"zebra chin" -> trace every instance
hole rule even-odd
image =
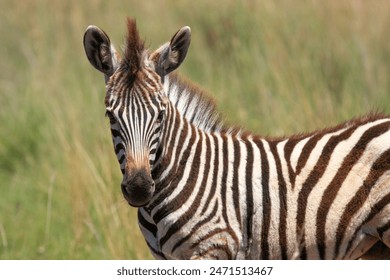
[[[124,176],[121,186],[122,192],[125,198],[129,205],[135,207],[139,207],[146,206],[150,201],[153,196],[155,190],[155,186],[154,182],[150,176],[144,171],[139,171],[130,176]]]

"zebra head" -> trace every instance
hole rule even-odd
[[[127,19],[128,32],[122,58],[111,44],[108,36],[104,31],[95,26],[88,26],[84,36],[84,46],[87,57],[92,65],[104,75],[106,83],[106,95],[105,100],[106,114],[109,118],[114,146],[123,176],[121,187],[123,195],[131,206],[139,207],[147,205],[153,196],[155,187],[151,174],[153,166],[158,159],[158,153],[163,132],[168,99],[163,87],[164,77],[179,66],[185,58],[190,42],[190,27],[182,27],[172,38],[169,42],[163,45],[154,52],[150,52],[144,48],[144,44],[138,35],[135,20]]]

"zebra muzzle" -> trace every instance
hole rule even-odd
[[[134,207],[141,207],[147,205],[151,199],[154,193],[155,187],[154,182],[150,176],[144,171],[140,171],[128,176],[125,173],[121,186],[122,192],[125,198],[130,205]]]

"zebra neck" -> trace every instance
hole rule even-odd
[[[199,140],[199,135],[203,133],[202,131],[193,125],[185,118],[179,112],[171,103],[167,110],[167,115],[163,131],[162,141],[160,144],[160,152],[161,156],[159,157],[157,166],[153,171],[153,177],[156,183],[161,182],[165,185],[172,181],[174,174],[186,161],[190,155],[196,152],[193,146],[196,145]]]
[[[220,132],[224,127],[223,122],[218,112],[217,112],[214,100],[203,90],[191,82],[190,81],[186,81],[180,78],[176,74],[172,74],[167,76],[164,82],[164,89],[171,103],[186,120],[199,129],[206,132]]]

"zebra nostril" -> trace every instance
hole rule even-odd
[[[126,197],[130,196],[129,195],[129,190],[128,186],[122,183],[121,185],[121,189],[123,193],[125,196]]]

